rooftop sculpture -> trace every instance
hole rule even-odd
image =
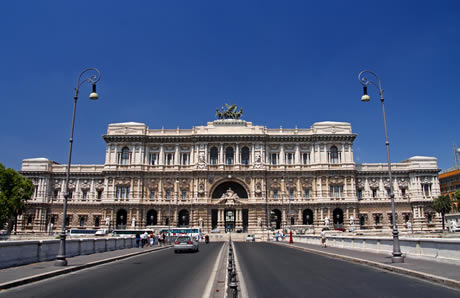
[[[237,111],[238,109],[237,105],[233,104],[231,106],[227,104],[225,104],[225,107],[222,107],[220,112],[219,109],[216,109],[216,116],[218,116],[220,120],[221,119],[240,119],[240,116],[241,118],[243,111],[241,107],[239,111]]]

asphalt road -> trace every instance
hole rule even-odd
[[[415,297],[420,298],[427,297],[431,298],[450,297],[460,297],[460,291],[455,290],[427,282],[361,265],[338,260],[278,245],[267,243],[253,243],[235,242],[235,251],[246,286],[249,297],[317,297],[326,298],[338,297],[342,298],[373,297]]]
[[[212,243],[208,244],[200,243],[200,251],[196,253],[183,253],[175,254],[173,249],[162,250],[88,269],[0,292],[0,297],[49,297],[54,298],[63,297],[70,298],[111,297],[202,297],[221,247],[224,243]]]

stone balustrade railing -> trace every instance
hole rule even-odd
[[[400,237],[400,247],[403,254],[409,257],[419,258],[444,262],[455,263],[460,263],[460,239],[422,238],[410,238]],[[379,253],[386,252],[390,254],[393,250],[393,244],[392,237],[352,236],[333,236],[327,235],[327,246],[361,250]],[[297,235],[293,236],[294,242],[314,244],[320,245],[320,235]]]
[[[10,241],[0,242],[0,268],[3,268],[28,264],[38,262],[54,260],[58,254],[59,244],[59,240],[25,240],[23,241]],[[135,247],[135,238],[109,237],[111,238],[66,239],[66,256],[71,257],[81,255],[86,255],[96,253]]]

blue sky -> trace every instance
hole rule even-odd
[[[98,67],[103,75],[98,85],[99,101],[93,102],[88,99],[90,84],[82,85],[77,110],[73,163],[104,163],[105,144],[102,138],[109,123],[132,121],[145,123],[151,128],[190,128],[215,119],[215,109],[226,103],[235,103],[244,108],[244,120],[274,128],[310,127],[317,121],[349,121],[357,137],[354,148],[356,162],[386,162],[382,113],[377,88],[370,88],[371,103],[360,103],[362,89],[356,75],[363,69],[371,69],[380,76],[384,88],[392,162],[399,162],[417,154],[437,157],[439,168],[445,169],[453,165],[452,143],[460,144],[459,114],[460,102],[460,2],[455,1],[78,1],[3,1],[0,5],[0,110],[0,163],[19,170],[23,158],[44,157],[66,164],[74,90],[78,74],[87,67]]]

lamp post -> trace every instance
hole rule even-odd
[[[66,228],[67,206],[67,201],[69,197],[69,186],[70,170],[72,151],[74,128],[75,121],[76,107],[80,87],[83,83],[87,82],[92,84],[92,91],[88,97],[92,100],[98,100],[98,95],[96,92],[96,84],[100,79],[100,71],[95,68],[87,68],[81,72],[78,78],[75,90],[72,120],[71,131],[69,142],[69,149],[67,170],[66,172],[65,189],[63,207],[63,214],[62,227],[60,235],[60,244],[58,253],[55,264],[57,266],[67,266],[66,253],[66,242],[65,244],[66,236]],[[83,75],[87,72],[93,72],[94,74],[80,82]]]
[[[268,188],[268,179],[267,174],[266,172],[265,179],[265,187],[266,193],[265,191],[266,199],[266,219],[267,237],[267,243],[270,239],[269,238],[269,233],[270,215],[268,203],[268,197],[269,193]]]
[[[397,225],[396,220],[394,199],[393,184],[391,167],[388,135],[386,118],[384,106],[384,99],[383,94],[384,90],[382,88],[380,78],[373,72],[369,70],[364,70],[359,73],[358,79],[363,86],[363,95],[360,101],[366,102],[370,101],[370,97],[367,93],[367,85],[373,85],[377,87],[379,91],[382,108],[384,124],[385,136],[385,142],[387,154],[388,172],[389,176],[390,188],[390,193],[392,212],[393,243],[392,262],[395,263],[404,263],[404,257],[401,252],[400,248],[399,239],[399,234]],[[376,83],[365,76],[368,74],[372,76],[376,79]]]
[[[289,200],[288,204],[289,204],[288,210],[289,216],[290,232],[289,232],[290,237],[289,242],[291,244],[293,244],[292,231],[292,222],[291,205],[291,195],[289,192]]]

